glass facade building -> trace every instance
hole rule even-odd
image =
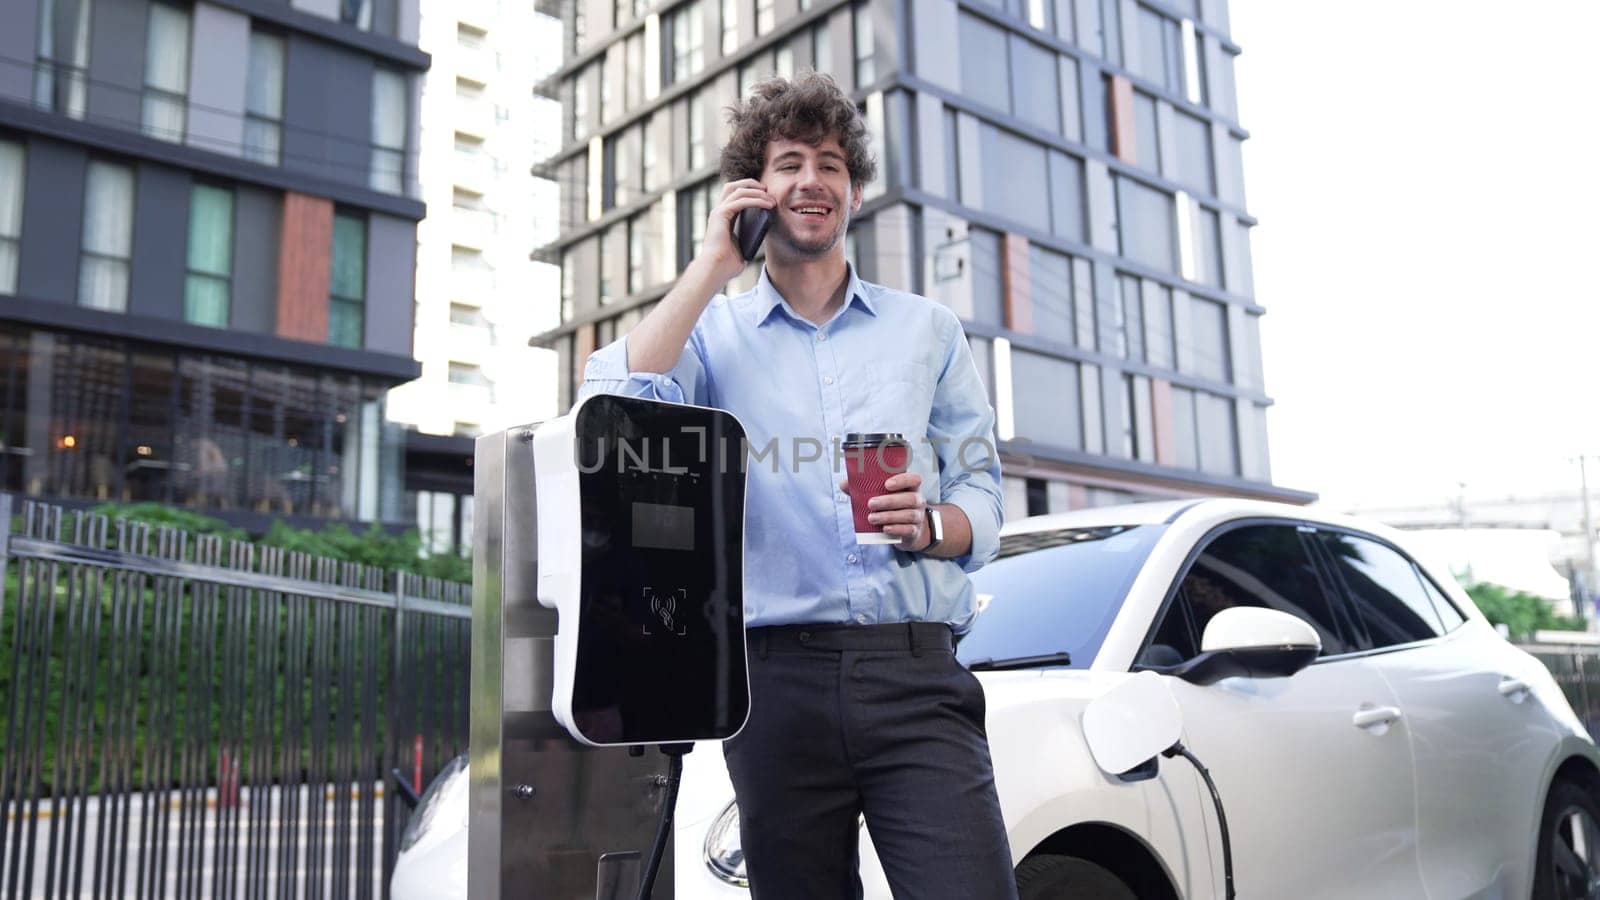
[[[411,343],[416,227],[424,212],[415,183],[415,93],[429,58],[417,48],[417,0],[293,0],[277,6],[119,0],[0,0],[0,60],[19,64],[0,66],[0,490],[70,503],[155,501],[191,507],[258,531],[277,517],[402,522],[403,435],[384,421],[384,393],[418,374]]]
[[[1259,322],[1264,310],[1254,296],[1240,146],[1247,136],[1238,119],[1225,0],[773,0],[690,0],[635,9],[596,0],[566,2],[566,60],[545,89],[564,103],[563,148],[546,163],[561,188],[561,238],[541,251],[562,265],[561,327],[537,338],[560,353],[559,405],[570,405],[587,354],[625,333],[663,295],[697,249],[717,184],[717,154],[729,131],[722,111],[763,77],[812,69],[828,73],[857,99],[882,167],[848,236],[848,254],[864,278],[933,297],[961,316],[998,415],[1009,517],[1146,497],[1229,494],[1305,503],[1311,495],[1273,485],[1268,457]],[[754,265],[728,287],[732,293],[755,283]]]

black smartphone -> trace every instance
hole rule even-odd
[[[753,260],[772,223],[772,210],[762,207],[751,207],[740,211],[736,216],[733,225],[734,238],[743,259],[747,261]]]

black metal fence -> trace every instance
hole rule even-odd
[[[1562,689],[1570,704],[1592,736],[1600,741],[1600,646],[1566,646],[1547,644],[1519,645],[1544,663]]]
[[[12,531],[12,497],[0,494],[0,709],[5,750],[0,778],[0,897],[325,899],[384,897],[407,811],[406,790],[417,790],[467,744],[470,628],[470,587],[28,503],[21,504],[21,530]]]

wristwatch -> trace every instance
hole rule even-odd
[[[923,554],[930,551],[941,543],[944,537],[941,512],[936,508],[929,506],[925,508],[926,524],[930,537],[930,541],[922,550]]]

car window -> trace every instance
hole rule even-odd
[[[1174,666],[1198,654],[1199,642],[1192,624],[1189,603],[1181,588],[1167,609],[1145,649],[1140,655],[1138,664],[1148,666]]]
[[[1063,652],[1071,654],[1073,668],[1087,668],[1093,661],[1134,580],[1166,526],[1159,525],[1067,529],[1006,536],[1001,539],[1000,557],[971,576],[976,592],[989,597],[982,612],[958,644],[957,657],[964,663],[986,658],[998,660]]]
[[[1441,619],[1444,631],[1448,633],[1465,622],[1465,617],[1434,583],[1417,567],[1417,574]]]
[[[1412,563],[1395,550],[1374,540],[1339,532],[1321,532],[1320,537],[1351,600],[1356,615],[1364,626],[1372,649],[1428,639],[1443,633],[1442,622]]]
[[[1272,608],[1295,616],[1309,623],[1321,637],[1323,657],[1354,650],[1346,636],[1351,631],[1325,590],[1299,531],[1294,525],[1252,525],[1231,530],[1215,538],[1194,561],[1180,585],[1180,594],[1187,602],[1194,630],[1203,640],[1204,630],[1212,617],[1224,609],[1243,606]]]

